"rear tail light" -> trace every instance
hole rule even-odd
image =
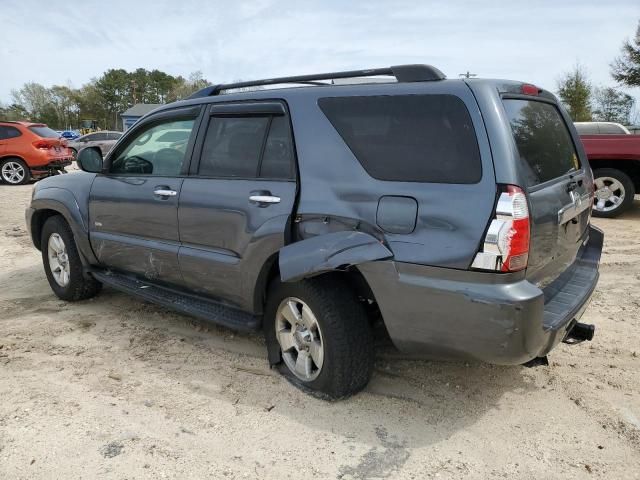
[[[526,196],[521,188],[511,185],[507,185],[499,196],[495,211],[495,215],[486,234],[482,248],[476,255],[471,267],[477,269],[510,272],[518,271],[526,268],[528,260],[530,233],[530,222]]]
[[[55,145],[59,145],[59,140],[42,139],[33,142],[34,147],[38,149],[42,149],[47,150],[55,146]]]

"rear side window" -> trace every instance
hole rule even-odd
[[[58,138],[61,136],[57,132],[46,126],[32,126],[28,127],[33,133],[40,137],[45,138]]]
[[[528,186],[533,186],[562,176],[580,168],[578,157],[572,140],[567,127],[559,112],[555,106],[544,102],[514,99],[506,99],[504,105],[510,122],[511,128],[525,172]]]
[[[211,117],[204,143],[198,175],[218,177],[252,178],[293,179],[293,151],[289,125],[285,116],[248,116],[246,117]]]
[[[0,140],[3,140],[15,138],[21,136],[21,133],[17,128],[9,126],[0,126]]]
[[[479,182],[482,174],[480,154],[475,131],[468,111],[462,99],[452,95],[400,95],[392,96],[340,97],[319,99],[319,106],[369,175],[380,180],[393,181],[470,184]]]

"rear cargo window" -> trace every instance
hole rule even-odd
[[[46,126],[32,126],[28,127],[33,133],[40,137],[45,138],[58,138],[61,136],[57,132]]]
[[[580,168],[579,160],[568,129],[559,112],[555,106],[545,102],[513,99],[508,99],[503,102],[509,118],[513,134],[526,174],[526,179],[528,186],[533,186],[562,176]]]
[[[452,95],[399,95],[393,96],[341,97],[321,98],[318,105],[369,175],[379,180],[416,182],[469,184],[479,182],[482,174],[480,154],[476,136],[468,110],[461,99]]]

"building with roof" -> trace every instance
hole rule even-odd
[[[145,104],[139,103],[130,108],[124,112],[120,115],[122,120],[123,127],[123,131],[127,130],[139,119],[148,113],[152,111],[161,106],[161,104]]]

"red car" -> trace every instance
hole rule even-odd
[[[632,206],[635,193],[640,191],[640,135],[622,134],[601,134],[597,135],[583,134],[579,127],[582,142],[594,173],[594,180],[596,187],[593,212],[594,216],[611,218],[620,214]]]
[[[65,172],[64,167],[72,163],[72,153],[66,145],[66,140],[62,139],[58,133],[43,124],[26,122],[0,121],[0,177],[3,182],[13,185],[18,185],[26,183],[31,179]]]

